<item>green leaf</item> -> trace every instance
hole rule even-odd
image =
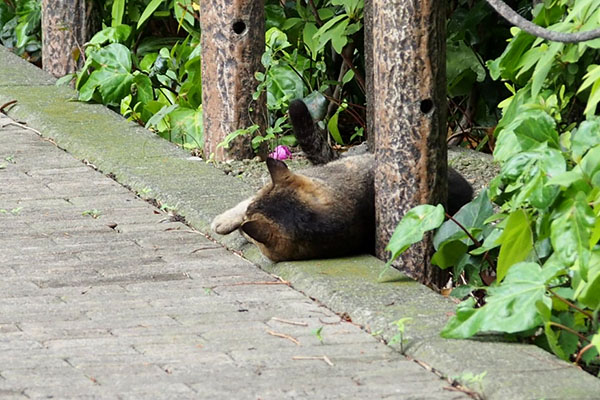
[[[154,114],[146,123],[145,128],[153,127],[157,127],[160,132],[161,130],[161,124],[168,114],[180,106],[176,104],[170,105],[163,105],[158,102],[152,102],[147,105],[147,109]],[[156,111],[155,107],[162,107]]]
[[[475,52],[462,41],[455,43],[449,43],[447,49],[446,66],[446,70],[448,91],[451,97],[468,94],[475,82],[482,82],[486,76],[486,72]]]
[[[342,79],[342,83],[345,84],[351,81],[354,77],[354,75],[355,75],[353,70],[349,69],[344,75]]]
[[[328,130],[331,135],[338,144],[343,145],[343,140],[339,131],[338,125],[339,111],[339,109],[330,119],[327,124]]]
[[[526,259],[533,248],[533,235],[531,229],[529,220],[526,213],[522,210],[517,210],[509,215],[504,230],[497,243],[501,245],[497,265],[497,279],[500,283],[504,278],[509,270],[513,265]]]
[[[574,161],[579,162],[583,156],[588,150],[597,145],[600,144],[600,119],[597,118],[592,120],[583,121],[572,135],[571,140],[571,148],[573,155]]]
[[[164,0],[151,0],[144,10],[137,24],[137,29],[139,29],[144,22],[152,15]]]
[[[135,74],[134,72],[133,83],[135,84],[137,93],[136,96],[137,100],[144,105],[155,99],[151,80],[147,75],[138,72],[137,70]]]
[[[588,67],[586,75],[583,76],[584,81],[578,90],[578,94],[579,93],[583,91],[600,79],[600,65],[592,64],[588,66]]]
[[[483,190],[475,199],[460,209],[461,210],[452,217],[468,230],[477,229],[481,230],[484,226],[484,221],[493,214],[493,208],[488,196],[487,190]],[[439,249],[441,244],[448,239],[456,239],[458,235],[465,243],[470,242],[463,230],[452,220],[448,220],[438,229],[433,239],[434,248]]]
[[[330,40],[334,49],[339,55],[347,42],[347,37],[344,33],[349,22],[347,15],[343,14],[330,20],[321,27],[318,30],[314,35],[314,39],[318,39],[319,43],[317,50],[321,50]]]
[[[475,287],[468,285],[462,285],[452,289],[450,296],[460,299],[464,298],[469,295],[472,291],[476,289]]]
[[[88,101],[92,99],[96,90],[100,93],[103,104],[118,106],[123,98],[131,93],[131,85],[133,82],[133,75],[130,73],[131,69],[131,55],[129,50],[124,46],[118,43],[114,43],[100,50],[92,55],[93,61],[100,66],[92,72],[87,80],[80,89],[79,99],[82,101]]]
[[[515,82],[518,71],[519,62],[524,54],[531,46],[535,39],[535,37],[523,31],[519,31],[510,42],[500,57],[493,61],[488,61],[487,65],[490,71],[492,79],[496,80],[501,77]]]
[[[579,192],[575,199],[567,199],[562,203],[551,224],[551,239],[552,245],[560,257],[567,265],[572,265],[578,258],[581,267],[583,268],[582,275],[586,276],[587,262],[590,256],[589,249],[590,233],[595,224],[596,217],[588,204],[584,193]]]
[[[600,331],[599,329],[599,333],[595,334],[592,338],[591,342],[599,353],[600,353]]]
[[[92,57],[95,62],[99,64],[101,69],[110,69],[120,73],[126,73],[131,71],[132,62],[131,59],[131,54],[128,48],[121,44],[113,43],[99,50],[98,52],[94,53]]]
[[[516,115],[513,121],[508,124],[499,134],[494,152],[494,159],[501,162],[505,161],[514,155],[520,152],[529,150],[547,142],[549,147],[559,149],[559,139],[554,119],[544,111],[536,109],[522,111]]]
[[[538,62],[534,70],[532,78],[532,97],[537,97],[548,74],[554,62],[556,54],[563,49],[564,45],[563,43],[553,42],[547,49],[542,56]]]
[[[589,150],[583,158],[580,163],[581,171],[589,178],[593,177],[593,176],[600,168],[600,145],[597,145]]]
[[[545,295],[546,276],[542,273],[542,269],[537,263],[521,262],[510,268],[504,280],[500,286],[488,288],[488,294],[485,305],[475,310],[473,298],[458,305],[457,313],[443,329],[442,336],[446,338],[468,338],[480,332],[496,331],[510,333],[520,332],[540,326],[542,319],[536,303],[540,302],[550,309],[552,300]]]
[[[181,107],[179,107],[168,114],[172,131],[171,134],[172,136],[171,141],[182,144],[186,148],[202,148],[204,141],[203,135],[202,112],[201,107],[197,110]]]
[[[587,277],[584,277],[586,281],[582,281],[578,291],[576,293],[576,300],[585,306],[595,311],[600,305],[600,265],[598,264],[600,256],[597,250],[592,256],[592,262],[590,262],[590,269]]]
[[[341,54],[345,45],[348,43],[348,39],[345,33],[347,27],[350,20],[345,20],[338,24],[335,28],[328,32],[330,35],[331,40],[332,46],[337,53]],[[325,34],[324,36],[326,39],[329,35]]]
[[[194,16],[191,11],[192,7],[193,0],[176,0],[173,6],[173,10],[176,18],[180,25],[186,27],[185,23],[189,24],[189,26],[194,26],[195,22]]]
[[[325,96],[321,92],[317,91],[313,91],[304,98],[303,100],[307,107],[314,121],[321,121],[326,115],[329,102]]]
[[[547,185],[557,185],[566,188],[570,186],[575,182],[582,180],[584,177],[579,167],[575,168],[558,175],[554,176],[548,180]]]
[[[116,27],[122,24],[124,12],[125,10],[125,0],[114,0],[112,7],[112,16],[111,25],[112,27]]]
[[[66,86],[70,84],[76,77],[76,73],[69,73],[71,74],[67,74],[58,79],[55,84],[57,86]]]
[[[304,44],[308,49],[310,53],[312,61],[315,61],[317,58],[319,41],[314,37],[318,29],[314,23],[306,23],[303,29],[303,40]]]
[[[438,228],[444,220],[444,209],[442,205],[434,206],[425,204],[415,207],[407,212],[396,228],[385,250],[392,252],[392,256],[388,265],[413,244],[422,240],[424,236],[425,232]]]
[[[546,322],[544,325],[544,333],[546,334],[546,338],[551,349],[554,354],[558,357],[566,361],[570,360],[569,359],[569,354],[566,353],[560,345],[558,335],[554,331],[550,322]]]
[[[446,269],[456,265],[466,252],[468,248],[466,244],[459,240],[452,240],[443,242],[438,250],[434,254],[431,260],[431,263],[438,266],[442,269]]]
[[[267,104],[270,109],[276,109],[280,101],[290,99],[303,98],[304,84],[302,80],[291,67],[284,65],[279,65],[269,68],[267,74],[268,78],[267,89]]]
[[[593,84],[584,113],[588,117],[594,115],[598,104],[600,101],[600,80],[596,80]]]
[[[122,43],[126,41],[129,37],[131,33],[132,29],[129,25],[119,25],[117,26],[112,26],[105,28],[94,35],[90,40],[89,44],[101,45],[107,42],[112,43]]]
[[[276,28],[270,28],[265,34],[265,40],[267,45],[273,53],[280,51],[292,45],[289,42],[286,34],[280,30]],[[266,68],[269,65],[265,65]]]
[[[85,85],[81,88],[80,98],[83,102],[91,99],[91,97],[87,98],[88,94],[95,89],[97,89],[101,96],[103,104],[116,106],[120,103],[121,99],[131,93],[131,85],[133,81],[133,75],[129,73],[121,73],[112,69],[105,68],[95,71],[91,74]]]

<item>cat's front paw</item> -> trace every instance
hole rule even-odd
[[[225,235],[230,233],[239,228],[241,224],[242,220],[238,215],[234,215],[229,210],[221,214],[214,218],[211,224],[211,229],[215,232],[221,235]]]
[[[239,228],[243,222],[246,211],[253,198],[251,198],[244,200],[234,207],[215,217],[211,224],[211,229],[218,234],[225,235],[230,233]]]

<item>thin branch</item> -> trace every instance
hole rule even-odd
[[[589,343],[579,351],[577,355],[575,360],[575,364],[579,364],[579,362],[584,353],[594,347],[594,344],[590,343]]]
[[[450,215],[447,213],[445,213],[446,217],[455,223],[459,228],[465,232],[468,237],[469,237],[478,248],[482,246],[480,242],[474,237],[472,235],[465,227]]]
[[[299,326],[308,326],[308,323],[303,322],[299,322],[295,321],[287,320],[275,317],[272,317],[271,320],[287,324]]]
[[[283,338],[288,340],[296,344],[296,345],[300,345],[300,342],[296,339],[288,335],[272,331],[273,330],[267,330],[266,332],[271,335],[277,337]]]
[[[200,17],[193,9],[193,7],[191,11],[190,10],[187,5],[186,5],[179,3],[178,4],[183,10],[191,15],[192,15],[193,18],[199,22],[200,22]],[[185,14],[181,17],[183,18],[185,15]]]
[[[359,114],[355,111],[354,112],[353,107],[356,106],[356,105],[348,103],[348,107],[344,111],[348,113],[356,122],[356,123],[361,126],[359,127],[366,128],[366,124]],[[337,99],[326,94],[323,94],[327,100],[331,101],[330,102],[338,105],[338,108],[341,104],[341,102]]]
[[[568,300],[562,297],[553,291],[549,288],[547,290],[558,300],[571,307],[583,314],[585,315],[591,320],[595,319],[591,313],[584,310],[574,304]]]
[[[450,220],[454,222],[459,228],[465,232],[468,237],[472,240],[474,244],[477,248],[482,247],[482,244],[460,223],[450,215],[447,213],[445,213],[446,217]],[[483,255],[484,260],[486,260],[491,268],[495,269],[495,264],[489,257],[489,253],[486,251]]]
[[[17,103],[17,100],[12,100],[10,101],[9,101],[0,106],[0,113],[4,113],[5,115],[5,108],[6,108],[12,105]]]
[[[596,29],[583,32],[573,33],[566,33],[553,31],[539,26],[524,18],[507,5],[503,0],[486,0],[491,7],[499,14],[512,24],[518,27],[529,34],[546,39],[551,41],[567,43],[577,43],[600,38],[600,29]]]
[[[314,2],[314,0],[308,0],[308,3],[310,7],[314,17],[315,17],[315,21],[317,25],[319,27],[323,25],[323,23],[318,14],[318,11]]]
[[[41,132],[33,128],[27,126],[21,123],[14,121],[13,121],[3,126],[7,126],[12,125],[17,126],[23,129],[29,130],[39,135],[39,136],[43,136]]]
[[[321,356],[295,356],[291,358],[294,360],[321,360],[328,364],[330,366],[334,366],[334,365],[329,358],[325,355]]]
[[[285,285],[290,286],[290,282],[283,280],[279,281],[267,281],[245,282],[241,282],[225,284],[221,284],[210,287],[208,288],[213,289],[214,289],[218,287],[232,287],[237,286],[258,285]]]
[[[357,68],[353,63],[351,59],[348,55],[345,54],[344,50],[342,50],[341,55],[344,61],[350,68],[354,73],[355,74],[355,78],[362,92],[365,93],[366,91],[366,86],[364,78],[360,72]]]
[[[582,340],[587,341],[585,342],[590,342],[590,339],[589,339],[580,333],[571,328],[566,326],[559,323],[553,322],[552,321],[548,323],[552,326],[555,326],[559,328],[567,331],[577,336]]]

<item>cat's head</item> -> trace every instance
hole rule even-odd
[[[300,259],[322,256],[319,252],[319,240],[329,229],[324,225],[328,223],[328,210],[334,203],[329,189],[320,181],[290,171],[284,162],[269,158],[267,164],[272,182],[261,190],[253,201],[248,207],[241,229],[248,239],[257,245],[265,255],[274,261]]]

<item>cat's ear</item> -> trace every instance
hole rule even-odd
[[[269,243],[271,238],[272,232],[272,226],[267,221],[259,220],[252,220],[244,222],[241,226],[241,230],[247,235],[254,240],[259,243],[265,244]]]
[[[282,161],[276,160],[272,158],[267,158],[266,162],[273,184],[283,183],[291,178],[293,174],[288,168],[286,164]]]

